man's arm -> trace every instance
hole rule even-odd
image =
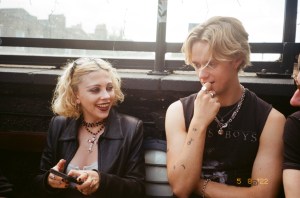
[[[185,126],[184,121],[183,112],[181,103],[179,101],[174,103],[168,108],[166,116],[166,124],[167,146],[167,169],[169,182],[175,195],[178,197],[188,197],[192,192],[195,186],[199,181],[201,170],[202,158],[204,146],[206,129],[205,128],[201,128],[195,124],[195,121],[192,121],[190,125],[191,130],[196,130],[191,133],[187,133],[185,130]]]
[[[284,125],[285,121],[285,117],[281,113],[274,109],[272,109],[269,115],[260,138],[258,152],[253,166],[252,173],[252,178],[248,178],[254,183],[251,187],[240,187],[230,186],[214,182],[209,182],[206,188],[205,193],[205,197],[220,198],[272,198],[276,197],[282,178],[282,170],[283,148],[283,143],[282,138]],[[203,185],[203,181],[199,182],[195,191],[197,194],[201,194],[201,192]]]
[[[299,186],[300,182],[300,170],[292,169],[285,169],[283,172],[283,179],[285,195],[286,198],[298,198],[300,195],[300,190]]]
[[[167,166],[168,178],[174,194],[178,197],[188,197],[194,190],[200,179],[202,164],[202,159],[205,141],[207,127],[214,118],[219,109],[220,105],[216,100],[210,97],[210,95],[203,92],[199,92],[195,101],[194,114],[189,127],[188,131],[186,131],[183,108],[180,101],[171,104],[167,111],[165,124],[167,140]]]

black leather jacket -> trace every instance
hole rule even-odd
[[[99,189],[89,197],[98,197],[105,198],[110,197],[114,198],[123,197],[144,197],[144,154],[142,149],[143,135],[143,130],[142,121],[130,116],[117,113],[113,108],[110,113],[104,133],[99,137],[98,150],[98,170],[101,180]],[[70,119],[60,116],[56,116],[51,120],[48,132],[47,145],[43,152],[40,166],[41,172],[34,180],[35,185],[35,191],[39,190],[44,196],[51,197],[86,197],[76,190],[70,189],[59,190],[51,188],[47,183],[47,178],[49,173],[49,169],[56,165],[61,158],[66,160],[66,168],[75,154],[78,148],[78,142],[77,137],[78,129],[81,123],[81,119]],[[38,190],[36,186],[39,186]]]

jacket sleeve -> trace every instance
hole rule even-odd
[[[143,126],[142,121],[138,121],[134,130],[134,133],[131,142],[127,142],[130,146],[130,154],[126,164],[125,162],[123,166],[126,166],[126,171],[125,175],[121,177],[117,175],[99,172],[100,180],[100,187],[96,193],[103,196],[103,195],[111,197],[121,197],[140,198],[144,197],[145,190],[144,187],[144,183],[145,167],[144,163],[143,140]]]
[[[0,171],[0,197],[13,197],[14,187],[3,174],[1,170]]]
[[[47,135],[47,141],[41,157],[39,173],[34,177],[33,182],[33,189],[35,193],[33,194],[48,193],[53,193],[58,192],[61,190],[54,189],[49,186],[47,180],[49,173],[50,168],[51,168],[56,165],[55,158],[55,150],[57,142],[58,135],[61,127],[63,126],[64,118],[60,117],[61,116],[56,116],[51,119]]]

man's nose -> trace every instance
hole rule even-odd
[[[205,78],[206,80],[209,76],[209,73],[207,72],[205,68],[201,70],[199,70],[198,76],[201,81],[203,81],[204,80],[205,82]]]

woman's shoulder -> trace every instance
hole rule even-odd
[[[67,117],[58,115],[54,116],[53,116],[50,122],[50,128],[54,129],[55,131],[66,128],[71,122],[76,122],[76,120],[72,118]]]
[[[57,116],[53,116],[51,120],[51,123],[56,124],[63,124],[67,123],[72,119],[64,116],[56,115]]]
[[[142,123],[142,120],[134,116],[122,113],[117,113],[118,119],[127,124],[133,124]]]

